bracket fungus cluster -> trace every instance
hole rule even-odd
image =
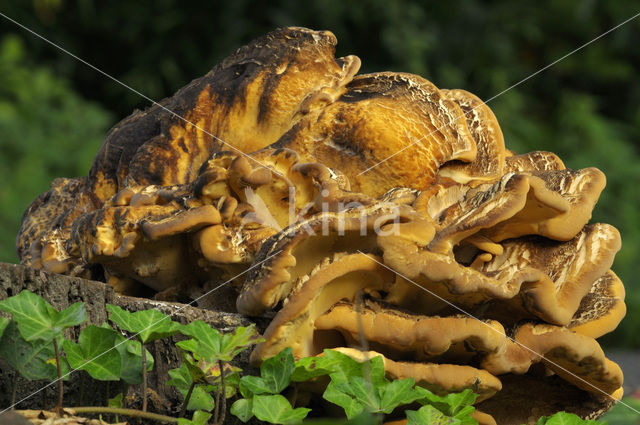
[[[170,98],[117,124],[107,135],[87,177],[54,180],[50,190],[38,197],[25,213],[17,244],[22,263],[54,272],[104,279],[126,293],[145,285],[166,297],[195,297],[232,278],[227,295],[240,313],[272,318],[251,358],[255,364],[289,346],[297,357],[320,355],[325,348],[335,348],[357,359],[382,354],[390,378],[413,377],[418,384],[440,394],[469,388],[479,394],[477,406],[483,423],[522,423],[562,409],[593,418],[621,396],[622,374],[618,366],[606,358],[596,339],[614,329],[625,314],[624,286],[610,269],[621,240],[613,226],[588,222],[606,179],[598,169],[570,170],[551,152],[535,152],[519,155],[506,149],[498,122],[488,106],[465,90],[443,90],[418,75],[388,72],[356,76],[361,62],[355,55],[334,59],[336,40],[332,33],[285,27],[252,42]]]

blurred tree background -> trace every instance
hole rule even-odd
[[[443,88],[464,88],[487,100],[640,11],[637,3],[624,1],[556,0],[527,3],[508,1],[456,0],[422,3],[388,0],[302,2],[297,0],[212,2],[182,2],[178,0],[144,0],[126,3],[91,0],[8,0],[0,7],[0,11],[155,100],[160,100],[204,73],[236,48],[275,27],[293,25],[334,31],[339,41],[337,55],[357,54],[363,61],[362,72],[389,70],[418,73]],[[616,332],[605,339],[608,345],[628,346],[640,345],[640,283],[635,275],[640,248],[640,171],[640,18],[636,19],[489,102],[503,128],[508,147],[518,152],[550,150],[559,154],[569,168],[598,167],[608,176],[608,185],[594,213],[594,220],[614,224],[623,234],[623,247],[613,267],[626,284],[629,315]],[[0,261],[17,262],[14,241],[24,209],[55,177],[85,175],[107,129],[136,109],[147,107],[149,102],[11,23],[0,16],[0,179],[5,182],[0,188]]]

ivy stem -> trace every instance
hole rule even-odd
[[[56,361],[58,380],[58,401],[55,410],[60,414],[62,410],[63,398],[63,386],[61,366],[60,356],[58,344],[56,337],[53,340]]]
[[[147,382],[146,349],[146,345],[143,343],[141,343],[142,353],[142,386],[143,384],[142,391],[143,402],[142,405],[142,411],[145,412],[147,411]]]
[[[15,403],[17,391],[17,371],[13,376],[12,383],[11,407],[12,406],[11,410],[15,410]]]
[[[219,425],[220,423],[218,419],[220,415],[220,402],[221,386],[222,385],[218,386],[216,390],[215,403],[213,418],[213,425]],[[222,378],[222,372],[221,374],[221,380]]]
[[[129,388],[129,384],[127,382],[123,381],[122,382],[122,392],[123,396],[122,401],[122,408],[126,408],[126,401],[128,393]]]
[[[216,425],[221,425],[224,421],[226,414],[226,389],[225,378],[224,365],[222,360],[218,360],[218,364],[220,371],[221,386],[218,392],[217,391],[215,413],[216,411]],[[221,406],[218,405],[220,393],[222,399]]]
[[[181,419],[185,415],[187,408],[189,402],[193,391],[196,384],[193,380],[192,382],[187,393],[183,402],[182,408],[180,413],[179,416]]]
[[[149,412],[144,412],[139,410],[133,409],[120,408],[96,406],[89,406],[87,407],[76,407],[68,409],[67,410],[73,413],[86,413],[109,414],[128,416],[154,420],[162,422],[177,423],[178,419],[173,417]]]

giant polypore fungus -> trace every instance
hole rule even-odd
[[[49,271],[104,279],[124,292],[144,285],[167,296],[194,297],[230,279],[234,289],[226,292],[240,313],[273,317],[251,357],[256,364],[290,346],[297,357],[321,355],[324,348],[333,348],[362,361],[373,355],[383,355],[387,375],[392,378],[412,377],[421,385],[440,394],[470,388],[477,392],[482,423],[518,424],[563,409],[593,418],[621,396],[622,372],[606,357],[595,339],[615,329],[625,313],[623,284],[610,269],[621,242],[617,230],[608,224],[589,224],[591,213],[606,183],[603,173],[594,168],[571,170],[552,152],[515,153],[507,149],[497,118],[483,101],[462,89],[443,90],[418,75],[386,72],[356,76],[361,61],[355,56],[334,59],[336,39],[332,33],[285,27],[243,47],[170,98],[117,124],[107,135],[86,178],[59,179],[27,209],[16,244],[22,263]]]

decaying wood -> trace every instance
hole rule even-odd
[[[0,263],[0,300],[17,294],[25,289],[40,295],[58,309],[63,309],[76,302],[84,302],[90,323],[99,325],[107,320],[108,314],[105,308],[106,303],[114,304],[130,311],[155,309],[171,316],[173,320],[186,323],[196,320],[204,321],[222,332],[230,332],[239,326],[247,326],[253,323],[245,317],[238,314],[205,310],[183,304],[157,301],[153,300],[117,295],[109,285],[99,282],[61,275],[46,273],[19,265]],[[177,417],[182,400],[175,388],[164,385],[169,378],[167,371],[180,365],[180,356],[174,344],[178,339],[163,339],[150,344],[148,348],[155,360],[154,370],[148,375],[150,388],[154,388],[154,393],[150,398],[150,411]],[[76,372],[64,383],[65,399],[65,408],[81,405],[105,405],[107,383],[85,378],[84,400],[80,401],[81,372]],[[18,377],[17,395],[18,409],[42,409],[42,395],[44,391],[45,408],[50,409],[54,406],[56,398],[56,385],[41,381],[30,382]],[[0,410],[10,406],[11,388],[15,372],[5,363],[0,361]],[[128,407],[139,407],[138,386],[130,386],[128,400],[134,403]],[[245,370],[249,370],[248,352],[239,356],[236,364]],[[115,383],[111,383],[110,398],[122,390]],[[228,423],[233,424],[236,418],[228,415]],[[81,329],[74,329],[72,337],[76,337]]]

